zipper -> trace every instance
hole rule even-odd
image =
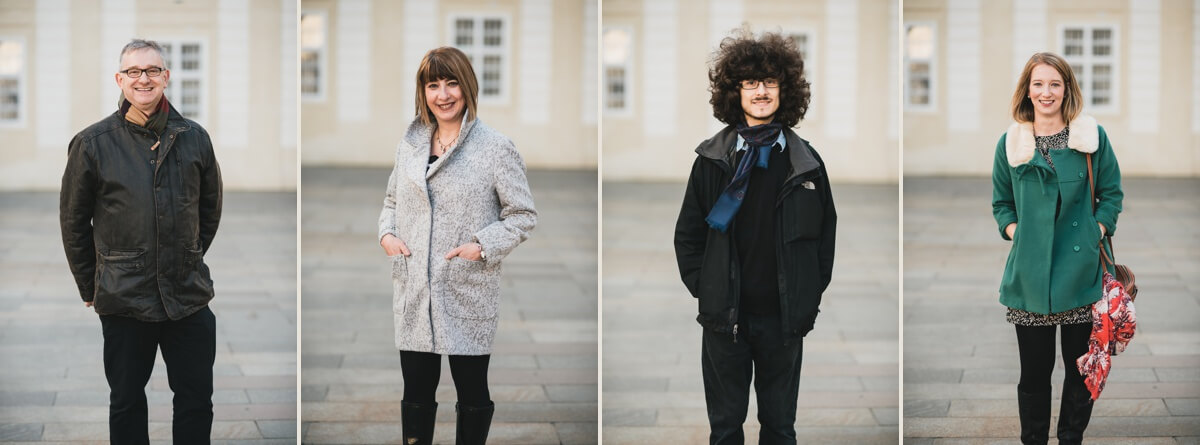
[[[733,339],[733,343],[737,344],[737,340],[738,324],[734,323],[732,331]]]

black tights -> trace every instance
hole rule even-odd
[[[424,352],[400,351],[402,376],[404,380],[403,397],[404,401],[416,403],[435,403],[435,394],[441,375],[441,355]],[[451,372],[457,393],[458,402],[465,406],[487,406],[491,401],[487,381],[487,373],[490,355],[474,356],[448,355]]]
[[[1027,393],[1051,393],[1051,375],[1054,368],[1056,351],[1055,340],[1056,326],[1027,326],[1015,325],[1019,349],[1021,372],[1018,390]],[[1076,359],[1088,351],[1090,334],[1092,327],[1090,323],[1061,325],[1061,342],[1063,362],[1065,367],[1064,387],[1085,387],[1084,381],[1076,366]]]

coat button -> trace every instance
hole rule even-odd
[[[1080,247],[1078,245],[1074,245],[1076,246],[1073,246],[1073,250],[1077,252],[1080,251]]]
[[[1083,172],[1079,172],[1078,174],[1080,178],[1083,178],[1087,175]]]
[[[1078,222],[1076,221],[1075,220],[1072,224],[1073,227],[1077,227],[1078,226]]]
[[[156,161],[153,159],[152,159],[148,162],[151,164],[155,164]]]

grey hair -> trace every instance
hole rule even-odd
[[[158,53],[165,66],[166,60],[163,49],[160,44],[155,41],[135,38],[124,46],[120,54],[120,58],[118,62],[118,67],[125,54],[144,49],[151,49]]]

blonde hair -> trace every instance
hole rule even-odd
[[[436,122],[433,112],[428,107],[426,102],[425,85],[442,79],[458,81],[466,103],[466,111],[473,119],[476,113],[478,94],[478,82],[468,57],[459,49],[451,47],[441,47],[429,51],[423,58],[418,69],[416,77],[417,88],[416,101],[416,115],[420,117],[423,124],[433,126]]]
[[[1083,100],[1081,90],[1071,67],[1069,63],[1059,55],[1048,52],[1041,52],[1033,55],[1026,64],[1019,79],[1016,90],[1012,98],[1012,117],[1018,122],[1034,122],[1034,107],[1032,102],[1029,98],[1029,86],[1032,70],[1038,65],[1045,64],[1057,70],[1064,80],[1065,92],[1060,110],[1064,123],[1069,123],[1081,113],[1083,105]]]

